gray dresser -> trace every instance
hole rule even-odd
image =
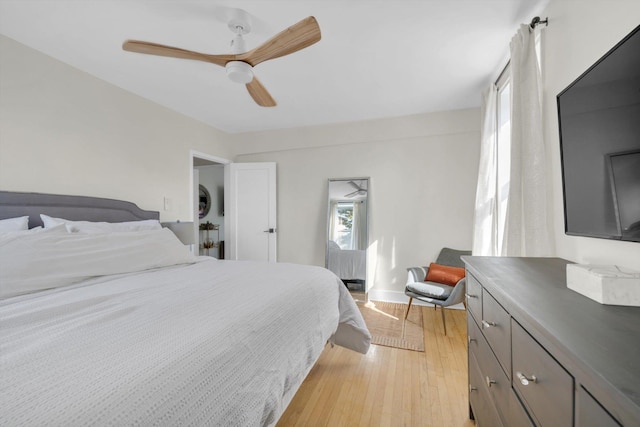
[[[640,426],[640,308],[602,305],[566,288],[566,260],[550,258],[463,257],[467,271],[467,312],[470,415],[480,427],[514,427],[523,426],[575,427]]]

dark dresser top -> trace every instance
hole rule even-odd
[[[510,314],[519,323],[569,371],[578,383],[582,385],[616,417],[626,425],[640,425],[640,307],[630,307],[602,305],[566,287],[566,265],[571,262],[558,258],[475,257],[463,256],[467,269]]]

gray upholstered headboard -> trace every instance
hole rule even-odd
[[[83,220],[88,221],[119,222],[152,219],[159,219],[159,212],[143,210],[133,203],[119,200],[82,196],[59,195],[36,193],[0,191],[0,219],[29,215],[29,228],[43,225],[39,215],[43,214],[55,217],[78,221]]]

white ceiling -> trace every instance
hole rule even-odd
[[[355,201],[367,199],[367,193],[353,195],[352,193],[358,189],[353,184],[357,185],[360,188],[367,190],[368,188],[368,181],[363,179],[346,179],[344,180],[331,180],[329,183],[329,187],[328,191],[330,200],[339,200],[343,201],[346,200]],[[348,198],[345,196],[351,194],[352,196]]]
[[[0,0],[0,33],[120,87],[227,132],[242,132],[364,120],[478,106],[482,89],[494,78],[507,59],[509,41],[521,23],[527,23],[544,9],[549,0],[240,0],[232,1],[120,0]],[[245,37],[248,50],[307,16],[315,16],[321,28],[322,41],[294,54],[260,64],[253,70],[278,103],[276,108],[257,107],[243,86],[229,81],[222,67],[202,62],[137,54],[123,51],[120,46],[125,39],[139,39],[207,53],[229,53],[232,34],[225,24],[230,8],[242,8],[253,17],[253,31]]]

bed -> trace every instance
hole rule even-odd
[[[283,263],[225,261],[191,255],[168,228],[157,228],[158,212],[143,211],[129,202],[97,198],[0,191],[0,223],[11,223],[14,218],[28,217],[31,230],[0,231],[0,426],[39,425],[232,425],[251,426],[275,424],[328,342],[363,353],[369,349],[370,336],[355,303],[336,275],[324,268]],[[135,229],[141,224],[155,224],[149,229]]]
[[[328,244],[328,268],[344,281],[348,281],[357,280],[364,281],[366,277],[366,250],[344,250],[335,242],[329,239]]]

